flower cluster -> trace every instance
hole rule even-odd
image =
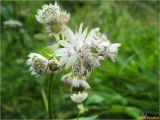
[[[95,28],[89,31],[88,28],[83,29],[83,24],[81,24],[78,31],[74,32],[66,25],[70,17],[70,14],[64,11],[63,12],[56,2],[55,5],[50,4],[42,6],[42,10],[38,10],[38,12],[36,16],[37,21],[44,24],[48,32],[52,35],[60,34],[60,38],[54,37],[56,38],[58,42],[56,43],[60,46],[54,50],[54,54],[48,59],[44,57],[41,55],[34,53],[29,54],[29,59],[27,62],[29,66],[30,64],[30,69],[32,72],[32,74],[36,74],[38,76],[47,72],[53,72],[58,71],[60,67],[65,66],[66,69],[68,69],[69,73],[63,76],[61,79],[63,82],[69,84],[71,87],[71,96],[70,96],[73,101],[79,103],[83,102],[88,96],[88,93],[84,90],[91,88],[88,82],[87,82],[90,74],[96,67],[100,66],[102,60],[103,60],[107,57],[108,57],[114,62],[116,61],[117,53],[118,55],[118,50],[121,45],[120,43],[113,43],[113,44],[108,40],[107,36],[101,33],[99,28]]]
[[[87,83],[87,79],[89,75],[96,67],[100,66],[100,62],[106,57],[109,57],[114,62],[116,58],[118,53],[118,48],[122,45],[118,43],[112,44],[111,43],[104,34],[100,33],[99,28],[92,29],[89,33],[87,28],[86,27],[83,31],[83,24],[81,24],[79,29],[77,33],[73,33],[70,28],[66,28],[68,29],[63,33],[64,35],[64,39],[59,41],[59,43],[62,47],[56,50],[55,55],[56,56],[60,57],[59,60],[61,66],[65,65],[66,68],[72,68],[72,72],[62,77],[62,81],[69,84],[73,87],[77,88],[82,87],[85,89],[91,88],[89,87],[91,86]],[[83,94],[83,91],[76,93],[78,98],[79,98],[81,98],[78,96],[84,96],[85,99],[86,94]],[[77,98],[73,97],[74,95],[75,97],[75,93],[74,93],[71,98],[75,98],[74,102]]]
[[[50,35],[52,35],[60,33],[64,31],[65,30],[65,26],[68,21],[69,21],[70,15],[70,14],[66,12],[61,10],[61,9],[57,4],[55,1],[55,5],[49,4],[50,5],[46,5],[46,4],[42,6],[42,9],[39,9],[36,16],[37,21],[44,24],[46,28],[47,32],[49,32]]]

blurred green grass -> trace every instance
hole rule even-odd
[[[105,1],[95,1],[89,2],[81,1],[77,2],[69,1],[62,1],[58,3],[71,14],[69,25],[74,30],[76,30],[81,22],[90,29],[96,27],[101,27],[101,32],[105,33],[112,42],[118,42],[122,43],[116,63],[112,63],[109,59],[104,60],[101,66],[96,69],[91,75],[89,81],[91,85],[92,89],[87,92],[89,92],[89,96],[85,103],[89,110],[83,115],[84,119],[88,119],[85,117],[92,117],[90,119],[116,119],[120,118],[127,119],[135,119],[140,116],[141,113],[145,112],[155,114],[159,114],[159,102],[158,104],[159,96],[159,78],[158,80],[159,64],[158,54],[159,46],[159,38],[158,34],[159,30],[159,1],[153,1],[142,2],[136,1],[129,2]],[[45,3],[55,3],[51,1],[27,1],[23,2],[17,1],[1,1],[1,61],[2,59],[1,66],[1,115],[2,119],[43,119],[47,118],[47,114],[43,100],[42,95],[47,92],[47,76],[38,79],[31,75],[26,64],[27,55],[31,52],[36,52],[48,45],[48,40],[54,42],[54,39],[48,36],[42,25],[35,20],[36,11]],[[59,80],[65,72],[63,71],[56,75],[54,79],[53,97],[54,105],[53,104],[55,118],[60,119],[66,119],[75,118],[77,115],[76,104],[71,101],[69,97],[69,87]],[[4,27],[3,22],[10,19],[18,20],[23,23],[23,27],[20,29],[8,29]]]

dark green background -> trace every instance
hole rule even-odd
[[[97,119],[116,119],[120,118],[127,119],[137,119],[142,114],[149,113],[156,116],[159,112],[159,82],[158,78],[159,66],[158,52],[159,36],[158,34],[159,30],[158,26],[159,16],[159,2],[153,0],[145,2],[131,1],[133,2],[125,1],[87,1],[89,2],[81,1],[82,2],[64,1],[58,2],[62,8],[71,13],[71,17],[68,24],[74,31],[78,29],[81,22],[83,22],[85,27],[89,27],[90,30],[95,27],[100,27],[102,33],[106,34],[111,41],[112,42],[118,42],[122,44],[118,56],[117,62],[115,63],[111,62],[111,60],[107,59],[91,74],[88,81],[92,88],[89,92],[89,97],[84,103],[88,110],[85,114],[80,116],[86,120],[88,116],[90,120]],[[1,1],[1,61],[2,59],[1,66],[1,115],[2,119],[44,119],[48,118],[47,112],[44,104],[42,95],[47,94],[47,83],[48,76],[45,76],[38,78],[31,76],[26,64],[27,56],[30,52],[37,52],[49,45],[48,40],[54,43],[54,38],[49,36],[45,31],[43,26],[35,20],[35,15],[38,8],[39,10],[44,3],[55,3],[52,1],[28,1],[24,2],[20,1]],[[65,74],[68,71],[62,71],[54,76],[53,87],[53,106],[55,119],[65,119],[76,118],[77,114],[76,104],[69,99],[69,87],[60,81],[61,76]],[[23,22],[23,27],[19,29],[4,28],[3,22],[10,19],[17,20]]]

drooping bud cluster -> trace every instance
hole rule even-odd
[[[101,33],[99,28],[92,29],[92,30],[88,32],[88,28],[82,29],[83,28],[83,24],[80,25],[79,30],[74,33],[70,28],[66,25],[69,20],[70,16],[70,14],[66,12],[61,10],[61,8],[57,5],[56,1],[55,4],[44,5],[43,4],[42,9],[38,10],[36,17],[37,21],[44,24],[46,28],[50,35],[54,35],[58,42],[56,43],[60,46],[55,49],[54,48],[54,53],[50,60],[40,55],[35,53],[31,53],[29,56],[29,59],[27,63],[31,66],[30,69],[32,72],[32,74],[40,75],[45,73],[46,72],[50,71],[51,72],[57,72],[60,68],[61,66],[65,66],[66,69],[71,68],[68,70],[71,70],[68,74],[64,75],[61,79],[63,82],[69,84],[71,87],[71,93],[70,97],[74,102],[79,103],[83,102],[88,96],[88,93],[84,90],[91,88],[87,81],[90,74],[96,67],[100,66],[102,60],[103,60],[107,57],[108,57],[114,62],[115,62],[118,52],[118,50],[121,45],[120,43],[116,43],[112,44],[108,39],[107,36]],[[56,37],[58,36],[55,34],[60,34],[60,37]]]
[[[70,14],[65,11],[62,11],[60,7],[58,6],[56,2],[55,1],[55,5],[49,4],[50,5],[46,5],[46,4],[42,6],[42,9],[39,9],[36,16],[37,21],[39,21],[39,22],[44,24],[46,28],[47,32],[49,32],[50,35],[52,35],[56,34],[61,33],[63,32],[65,28],[65,24],[67,23],[70,17]]]
[[[30,70],[32,75],[36,75],[37,77],[45,73],[50,72],[55,72],[59,70],[58,64],[56,60],[53,59],[49,61],[48,59],[39,54],[35,53],[31,53],[28,55],[29,59],[28,58],[27,63],[30,67],[29,70]]]

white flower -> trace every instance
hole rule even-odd
[[[21,27],[22,27],[22,23],[20,21],[14,20],[7,20],[9,21],[5,21],[4,24],[6,27],[14,28]]]
[[[62,81],[68,84],[71,84],[72,87],[77,87],[75,88],[82,87],[88,89],[90,88],[90,86],[87,82],[86,80],[87,78],[85,76],[81,77],[83,76],[79,77],[81,76],[75,76],[71,73],[64,75],[61,79]]]
[[[116,43],[112,44],[111,43],[105,35],[100,33],[99,31],[100,29],[98,28],[96,28],[92,30],[91,31],[86,39],[86,43],[89,45],[90,45],[94,48],[95,48],[98,53],[104,56],[109,56],[114,63],[116,58],[117,57],[118,51],[118,50],[121,45],[120,43]]]
[[[103,33],[102,35],[99,31],[101,30],[99,28],[95,28],[94,30],[93,28],[86,39],[86,42],[87,44],[92,46],[92,47],[96,49],[97,52],[101,54],[103,52],[104,52],[107,47],[110,46],[111,43],[110,42],[107,37],[107,35],[106,37]]]
[[[29,59],[28,58],[27,63],[30,67],[29,70],[32,71],[31,74],[34,75],[38,76],[44,73],[44,71],[45,73],[48,67],[48,59],[47,59],[41,55],[36,53],[31,53],[28,55]]]
[[[56,50],[55,54],[56,56],[60,56],[60,61],[61,65],[64,65],[65,63],[66,68],[68,68],[72,66],[73,70],[76,76],[79,73],[86,75],[89,72],[93,70],[93,68],[100,65],[99,60],[100,62],[99,56],[98,54],[93,52],[92,50],[92,46],[86,43],[87,35],[87,27],[82,33],[82,28],[83,24],[81,24],[79,30],[74,34],[68,27],[64,32],[65,39],[60,41],[59,42],[60,45],[64,47]]]
[[[52,34],[56,34],[61,32],[64,31],[65,27],[65,24],[69,21],[70,15],[70,14],[65,11],[61,10],[61,9],[57,4],[55,1],[55,5],[49,4],[50,5],[46,5],[46,4],[42,6],[42,9],[39,9],[36,16],[36,20],[40,22],[40,23],[44,23],[47,31],[48,32],[52,35]]]
[[[81,103],[82,102],[88,97],[88,93],[84,92],[77,92],[79,93],[74,93],[70,96],[73,101],[77,103]]]
[[[116,56],[117,58],[118,50],[121,45],[120,43],[113,43],[115,44],[111,44],[108,48],[106,52],[106,56],[110,57],[113,62],[115,62]]]
[[[39,9],[36,16],[37,21],[39,21],[41,23],[50,23],[54,21],[55,22],[64,23],[68,22],[69,18],[70,18],[70,14],[65,11],[60,10],[62,9],[57,5],[57,2],[55,2],[55,5],[51,5],[53,4],[46,5],[46,4],[42,6],[42,9]]]

